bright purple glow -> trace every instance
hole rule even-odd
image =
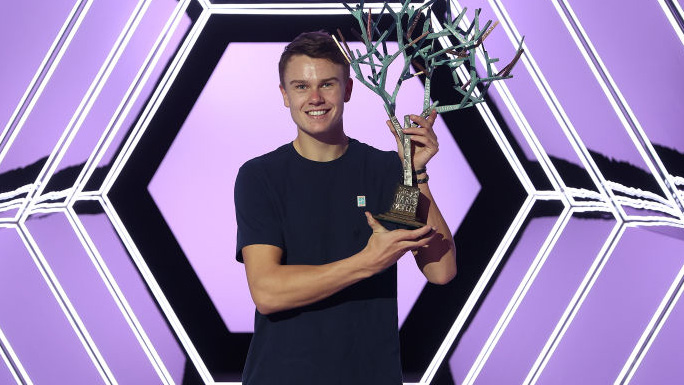
[[[37,6],[33,2],[13,1],[3,2],[3,21],[0,25],[0,43],[3,58],[0,62],[0,80],[3,90],[0,94],[0,130],[5,127],[49,48],[75,2],[71,0],[54,0]]]
[[[684,66],[684,48],[657,1],[641,2],[612,0],[608,1],[572,0],[572,5],[574,10],[615,81],[652,142],[684,152],[684,137],[681,133],[681,123],[684,119],[684,110],[664,101],[672,101],[681,100],[684,95],[684,77],[681,71]],[[656,44],[657,48],[653,53],[636,60],[625,60],[625,55],[652,47]],[[606,23],[606,15],[611,15],[611,23]],[[644,25],[648,25],[647,29],[641,29]],[[640,28],[639,34],[634,32]]]
[[[462,383],[494,326],[513,294],[531,262],[558,218],[533,218],[524,230],[516,246],[491,289],[487,295],[469,327],[463,333],[461,339],[450,359],[449,363],[454,380],[458,384]]]
[[[96,215],[81,215],[79,218],[105,263],[111,272],[134,313],[166,367],[174,381],[179,385],[182,381],[186,360],[185,355],[161,312],[151,296],[147,287],[107,217],[103,214]]]
[[[15,381],[9,368],[5,365],[0,365],[0,383],[5,384],[10,384],[14,382]]]
[[[153,1],[150,5],[126,48],[111,74],[74,140],[59,166],[58,170],[85,162],[92,152],[123,98],[127,90],[143,64],[148,53],[152,48],[167,19],[171,16],[173,10],[177,3],[173,1]],[[146,92],[140,95],[135,107],[131,109],[130,116],[137,116],[143,102],[148,97],[152,86],[164,67],[156,66],[155,76],[151,77]],[[167,51],[166,56],[161,59],[161,63],[167,62],[171,53]],[[117,148],[122,137],[119,135],[119,141],[112,143],[111,148]],[[179,41],[175,41],[170,44],[175,47]],[[190,24],[187,16],[184,24]],[[109,163],[110,159],[106,157],[103,161]],[[124,125],[121,130],[125,131],[128,127]]]
[[[674,384],[684,378],[684,366],[680,364],[684,361],[684,345],[682,342],[682,337],[684,321],[684,301],[681,296],[676,305],[650,349],[635,374],[633,381],[636,384],[646,384],[650,382],[655,378],[665,384]]]
[[[127,0],[125,1],[94,1],[80,28],[80,33],[77,33],[32,112],[0,167],[1,172],[28,165],[50,154],[65,129],[117,37],[137,1]],[[103,47],[103,49],[93,49],[93,47]],[[32,64],[37,67],[38,63]]]
[[[33,383],[99,384],[103,381],[87,354],[78,338],[25,247],[18,233],[14,229],[0,228],[0,242],[2,249],[0,261],[0,323],[3,331]]]
[[[142,382],[148,384],[159,384],[161,381],[115,302],[65,216],[61,214],[51,214],[40,218],[30,219],[27,224],[38,245],[79,315],[97,347],[109,366],[115,378],[122,383]]]
[[[599,254],[602,247],[616,223],[614,220],[592,220],[572,218],[566,226],[548,258],[501,338],[478,378],[477,383],[488,384],[523,383],[528,373],[572,298],[593,261]]]
[[[684,244],[681,240],[638,228],[627,228],[618,245],[579,312],[564,337],[540,378],[540,383],[561,383],[566,380],[572,383],[597,384],[611,383],[615,380],[658,305],[684,262]],[[648,381],[655,384],[666,383],[667,374],[662,378],[655,373]],[[680,334],[682,330],[681,324],[676,326]]]
[[[235,176],[240,165],[250,158],[260,155],[294,139],[296,131],[278,89],[277,61],[285,44],[230,44],[148,188],[231,331],[251,331],[253,327],[253,304],[249,295],[243,266],[234,261],[236,235],[232,197]],[[430,165],[431,187],[444,215],[454,232],[480,187],[443,122],[439,119],[435,126],[440,142],[440,152]],[[380,98],[356,83],[352,99],[346,106],[346,132],[352,137],[385,150],[396,150],[396,144],[385,123],[387,119]],[[408,257],[399,264],[400,323],[405,318],[426,281]],[[402,114],[422,110],[422,85],[415,79],[404,83],[398,104]],[[244,61],[258,56],[259,60],[250,60],[250,70],[259,76],[243,76]]]

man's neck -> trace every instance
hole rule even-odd
[[[348,137],[341,131],[333,137],[325,138],[316,138],[299,131],[297,137],[293,142],[294,149],[303,157],[310,160],[320,162],[326,162],[334,160],[342,156],[347,149],[349,141]]]

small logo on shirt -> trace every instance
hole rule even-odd
[[[366,205],[366,197],[364,196],[357,196],[357,207],[365,207]]]

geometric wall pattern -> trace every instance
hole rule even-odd
[[[504,61],[511,56],[525,34],[525,51],[510,80],[493,84],[487,101],[471,111],[441,116],[440,179],[459,182],[441,192],[440,201],[456,200],[452,225],[459,254],[459,276],[445,288],[424,284],[405,267],[399,286],[412,288],[405,296],[401,332],[405,382],[428,384],[533,384],[678,383],[684,376],[684,300],[684,144],[682,99],[684,92],[684,14],[680,0],[646,2],[559,0],[529,4],[506,0],[464,0],[445,3],[457,14],[462,7],[482,8],[482,17],[501,22],[487,41],[487,50]],[[338,3],[265,3],[194,0],[70,0],[31,5],[20,2],[5,3],[6,22],[0,25],[0,123],[0,384],[86,383],[125,384],[236,383],[249,339],[248,327],[231,326],[231,314],[254,311],[221,296],[220,279],[207,277],[207,258],[189,251],[178,226],[198,229],[194,236],[221,240],[204,227],[216,209],[231,205],[230,190],[222,201],[214,180],[190,189],[185,203],[167,197],[185,162],[177,149],[199,119],[212,112],[200,112],[223,66],[216,65],[265,48],[252,42],[287,42],[301,30],[342,27],[350,17]],[[246,79],[262,76],[246,62],[234,68]],[[239,271],[231,248],[224,245],[222,262]],[[347,118],[366,118],[363,108],[349,106]],[[379,146],[384,130],[376,137],[349,134]],[[239,142],[239,134],[226,130],[219,139]],[[214,206],[194,206],[210,192]],[[449,99],[448,87],[436,88],[440,101]],[[275,84],[260,94],[277,93]],[[174,209],[188,213],[172,219]],[[274,132],[263,135],[286,142]],[[227,227],[224,238],[235,237]]]

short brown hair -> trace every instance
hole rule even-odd
[[[304,55],[313,58],[320,58],[329,60],[332,62],[343,66],[345,79],[349,77],[349,64],[332,37],[327,33],[323,31],[317,31],[313,32],[305,32],[296,37],[293,41],[286,46],[282,54],[278,65],[280,81],[281,85],[284,85],[284,73],[287,65],[291,57],[297,55]]]

